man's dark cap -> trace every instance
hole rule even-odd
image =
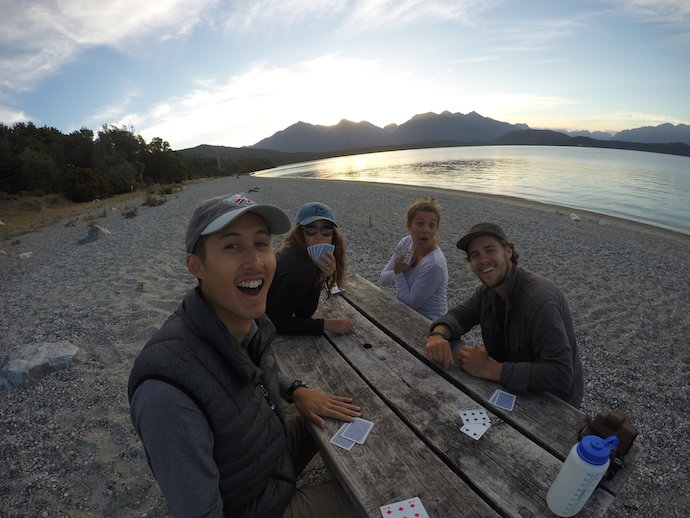
[[[466,235],[465,235],[458,241],[456,246],[467,253],[470,242],[474,239],[481,236],[492,236],[503,240],[508,241],[505,233],[499,225],[489,222],[483,222],[474,225]]]

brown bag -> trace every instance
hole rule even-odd
[[[588,417],[588,423],[580,433],[580,438],[586,435],[595,435],[604,439],[614,434],[619,440],[619,444],[611,451],[610,464],[605,477],[606,480],[611,480],[620,469],[625,465],[624,458],[632,445],[638,433],[638,431],[632,423],[627,415],[621,412],[613,411],[606,411],[598,414],[593,420]]]

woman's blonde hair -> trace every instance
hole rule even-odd
[[[431,212],[436,215],[438,222],[438,226],[440,226],[441,218],[441,207],[439,203],[432,198],[428,197],[423,197],[411,204],[408,208],[406,216],[407,227],[409,226],[417,213],[423,211]]]

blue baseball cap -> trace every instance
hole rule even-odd
[[[331,208],[324,204],[319,202],[311,202],[302,206],[299,210],[296,219],[296,223],[300,225],[307,225],[315,221],[323,219],[332,222],[336,227],[337,225],[334,214]]]

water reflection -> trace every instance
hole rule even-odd
[[[690,234],[690,209],[687,201],[690,197],[690,158],[670,155],[607,149],[527,146],[486,146],[395,151],[339,157],[284,166],[256,173],[261,176],[287,176],[307,178],[350,180],[425,186],[511,196],[593,211],[651,224]]]

